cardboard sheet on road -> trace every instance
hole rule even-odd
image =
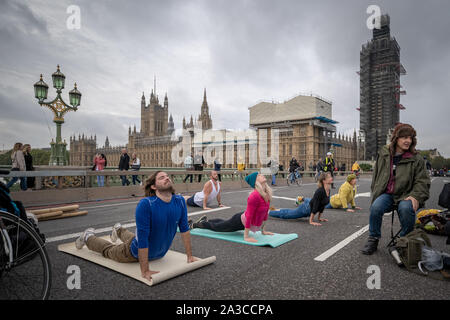
[[[234,242],[250,245],[259,246],[266,246],[277,247],[292,240],[297,239],[298,235],[294,233],[290,234],[280,234],[274,233],[274,235],[262,235],[260,231],[254,233],[250,231],[250,236],[256,239],[258,241],[255,243],[249,242],[244,240],[244,230],[233,232],[216,232],[211,230],[205,229],[195,228],[190,231],[191,235],[201,236],[211,238],[224,240]]]
[[[216,261],[216,257],[212,256],[192,263],[187,263],[186,254],[170,250],[167,253],[163,258],[156,260],[149,261],[150,269],[161,272],[152,275],[152,281],[148,281],[141,276],[140,266],[138,262],[132,263],[120,263],[104,257],[101,254],[91,251],[85,246],[79,251],[75,246],[75,242],[70,243],[62,244],[58,246],[58,250],[92,262],[118,272],[151,286],[185,273],[192,271],[212,263]],[[109,241],[109,236],[103,236],[102,238]],[[115,244],[121,244],[120,239]]]

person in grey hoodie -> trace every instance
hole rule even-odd
[[[26,167],[24,155],[22,150],[23,144],[19,142],[15,143],[11,157],[12,163],[12,167],[11,171],[26,171]],[[24,191],[27,190],[27,181],[26,177],[20,177],[20,188]],[[9,189],[19,178],[19,177],[13,177],[12,180],[5,186]]]

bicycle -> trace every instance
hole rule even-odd
[[[316,171],[316,174],[314,176],[315,182],[318,182],[318,180],[320,176],[323,171]]]
[[[45,300],[49,297],[51,285],[51,267],[49,257],[43,241],[30,224],[17,216],[5,211],[0,210],[0,300]]]
[[[287,178],[287,184],[288,186],[296,184],[299,186],[302,184],[302,177],[300,173],[298,168],[297,168],[293,171],[295,172],[290,173]]]

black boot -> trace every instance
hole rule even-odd
[[[372,255],[377,249],[379,239],[369,236],[368,240],[365,246],[362,250],[362,253],[366,255]]]

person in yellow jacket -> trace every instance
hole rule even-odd
[[[354,174],[356,170],[356,172],[360,171],[360,167],[357,161],[355,161],[355,162],[352,166],[352,172],[354,172]]]
[[[325,208],[337,209],[341,208],[346,209],[347,212],[355,212],[355,209],[360,210],[361,208],[356,206],[355,202],[356,188],[356,182],[357,182],[355,174],[350,174],[347,178],[345,183],[340,186],[338,194],[333,195],[330,199],[330,204]],[[351,208],[347,208],[349,203],[351,204]]]
[[[239,157],[238,161],[237,166],[238,171],[244,171],[245,169],[245,163],[242,157]]]

